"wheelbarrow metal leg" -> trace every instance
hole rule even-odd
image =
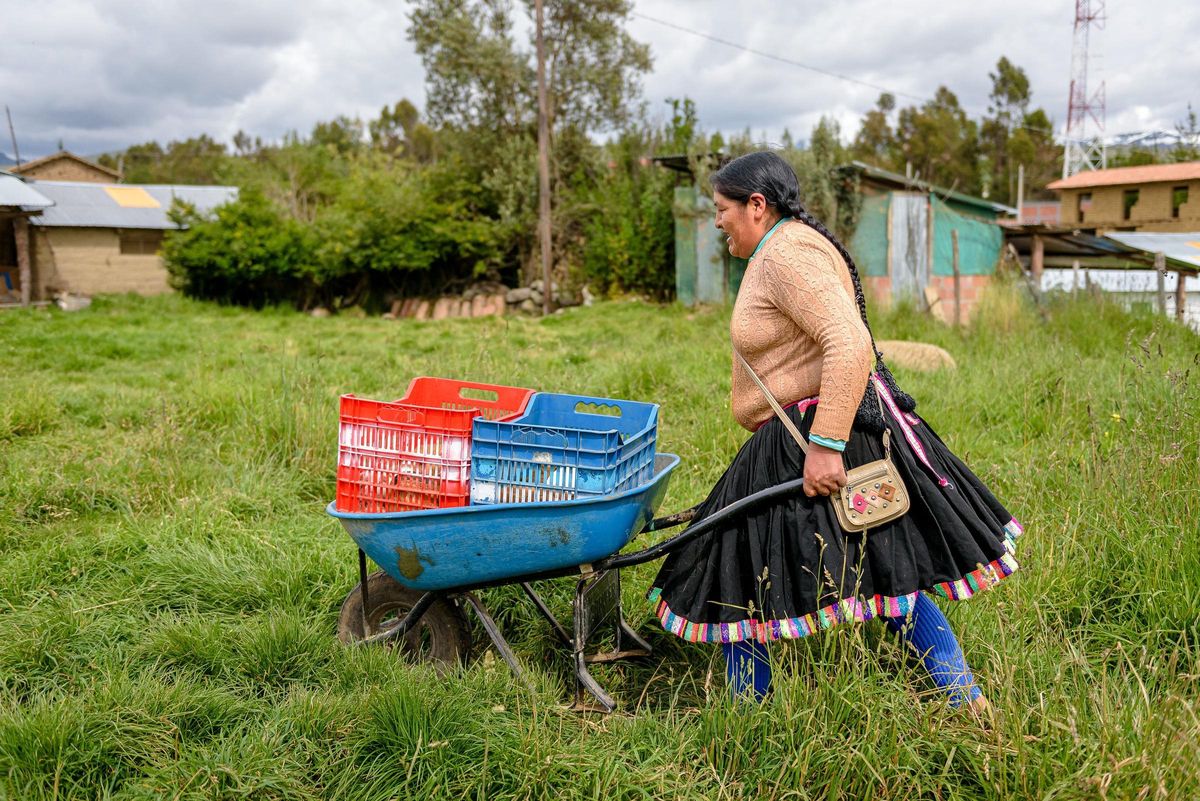
[[[587,668],[588,664],[612,662],[622,659],[649,655],[651,648],[625,621],[622,614],[619,571],[612,570],[589,574],[578,581],[575,602],[575,646],[573,650],[576,675],[576,696],[571,710],[613,712],[617,703],[598,683]],[[593,654],[586,654],[589,636],[593,633],[610,626],[614,632],[614,650]]]
[[[591,664],[614,662],[624,659],[648,656],[651,652],[651,646],[628,625],[623,616],[619,570],[598,572],[595,585],[586,591],[587,599],[586,607],[589,625],[589,633],[611,625],[614,636],[614,646],[612,650],[585,654],[585,661]]]
[[[365,552],[362,548],[358,548],[358,559],[360,583],[362,630],[365,634],[369,633],[369,628],[367,615],[370,608],[369,604],[368,589],[367,557]]]
[[[515,677],[522,680],[533,690],[532,686],[528,681],[514,653],[500,631],[499,627],[478,598],[471,592],[461,594],[480,621],[493,644],[501,655]]]
[[[574,644],[571,635],[553,614],[547,605],[541,597],[528,582],[521,582],[521,587],[534,604],[537,609],[550,624],[555,634],[564,645],[570,647]]]

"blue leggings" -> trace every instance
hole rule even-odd
[[[888,628],[900,637],[922,661],[936,685],[948,694],[950,705],[955,707],[978,698],[982,693],[976,685],[971,671],[948,621],[935,603],[923,593],[918,594],[910,617],[884,618]],[[751,697],[761,702],[771,688],[771,669],[766,646],[759,641],[741,641],[722,645],[727,667],[727,680],[734,698]]]

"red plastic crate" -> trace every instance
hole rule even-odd
[[[479,415],[491,420],[508,420],[522,415],[534,390],[437,378],[421,377],[414,379],[404,397],[392,403],[345,395],[341,398],[336,509],[343,512],[382,513],[468,505],[470,492],[471,436],[472,420]]]

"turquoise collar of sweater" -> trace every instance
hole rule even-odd
[[[784,216],[779,219],[764,235],[760,240],[749,259],[752,260],[763,247],[779,227],[793,218],[789,216]]]

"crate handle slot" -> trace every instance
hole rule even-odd
[[[545,429],[527,428],[519,428],[511,435],[511,442],[519,444],[549,444],[550,440],[555,439],[562,442],[562,447],[567,447],[568,439],[566,435],[558,431]]]
[[[412,409],[385,407],[379,411],[378,417],[379,421],[398,423],[423,425],[425,421],[425,414],[419,410]]]
[[[623,415],[622,409],[617,405],[591,403],[580,401],[575,405],[574,409],[575,413],[607,416],[621,418]]]
[[[493,390],[489,390],[473,387],[465,386],[459,389],[459,397],[466,400],[483,401],[493,403],[499,402],[499,393]]]

